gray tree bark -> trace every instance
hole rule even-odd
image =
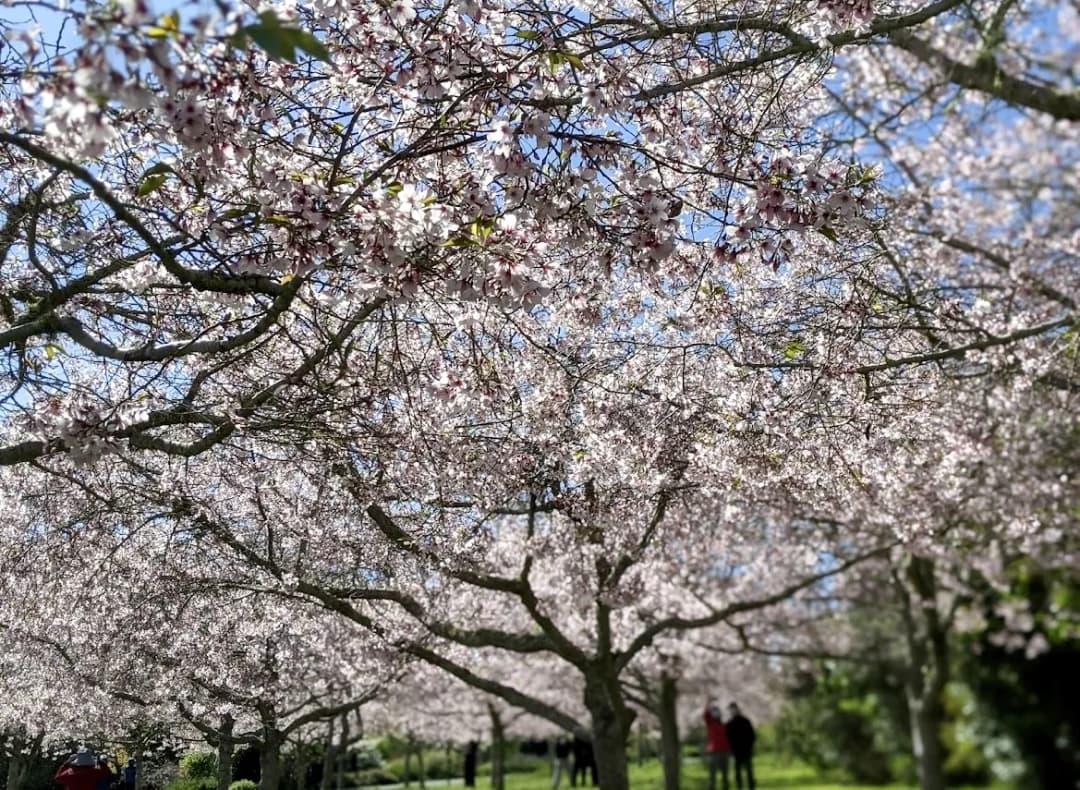
[[[260,775],[259,790],[279,790],[282,770],[281,757],[282,735],[275,729],[265,728],[260,748]]]
[[[658,715],[661,733],[661,760],[663,769],[665,790],[679,790],[681,766],[681,745],[677,715],[677,706],[678,692],[676,679],[664,673],[661,678]]]
[[[44,734],[40,733],[31,738],[27,738],[24,733],[17,733],[11,737],[11,746],[6,779],[6,790],[21,790],[31,765],[41,755],[41,746]]]
[[[585,704],[592,718],[593,750],[601,787],[605,790],[629,790],[627,743],[634,717],[633,712],[627,707],[618,678],[610,667],[600,667],[590,672],[586,677],[585,692]]]
[[[327,734],[324,743],[322,774],[320,781],[320,790],[330,790],[330,784],[332,780],[335,754],[336,749],[335,742],[335,725],[333,719],[327,723]]]
[[[337,750],[336,771],[336,790],[344,790],[345,784],[345,775],[348,769],[348,755],[350,739],[350,733],[348,715],[347,713],[341,716],[341,726],[338,751]]]
[[[225,714],[220,722],[217,749],[217,790],[228,790],[232,780],[232,760],[234,745],[232,737],[234,721],[231,715]]]
[[[505,728],[498,711],[493,703],[488,703],[489,714],[491,721],[492,740],[491,759],[491,785],[494,790],[505,790]]]
[[[941,737],[941,729],[944,719],[943,693],[949,677],[948,635],[938,609],[935,568],[932,560],[912,556],[903,575],[893,574],[900,597],[907,646],[908,660],[905,676],[905,695],[909,712],[912,748],[921,790],[945,790],[945,750]]]

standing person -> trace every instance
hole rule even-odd
[[[115,778],[115,776],[109,765],[106,757],[102,754],[98,759],[98,768],[104,770],[103,774],[99,776],[95,785],[95,790],[110,790],[112,784]]]
[[[730,747],[719,704],[714,700],[707,705],[704,712],[704,716],[707,738],[706,750],[709,776],[708,786],[709,790],[716,790],[716,776],[718,769],[721,773],[722,781],[722,790],[729,790],[728,763]]]
[[[463,770],[464,776],[464,785],[467,787],[475,787],[479,744],[474,740],[470,740],[465,747]]]
[[[111,772],[107,766],[101,766],[96,756],[87,749],[70,757],[54,774],[54,780],[64,786],[65,790],[95,790],[100,779],[111,777]]]
[[[571,745],[569,740],[565,737],[560,736],[555,743],[554,752],[552,783],[553,790],[557,790],[560,784],[563,774],[570,775],[571,771],[569,762],[569,758],[571,753]]]
[[[575,734],[571,748],[574,760],[571,775],[571,786],[577,786],[577,781],[580,774],[581,786],[585,786],[587,772],[591,776],[592,786],[597,786],[597,769],[592,745],[590,741],[580,735]]]
[[[733,702],[728,705],[729,719],[726,725],[727,734],[734,760],[734,767],[736,787],[742,790],[742,775],[745,770],[748,790],[755,790],[755,782],[752,765],[752,754],[756,734],[752,724],[749,719],[743,716],[737,704]]]
[[[135,790],[136,780],[136,762],[134,758],[128,760],[123,772],[123,780],[124,790]]]

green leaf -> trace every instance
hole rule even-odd
[[[285,60],[292,63],[296,63],[296,45],[287,29],[276,25],[254,24],[244,28],[245,32],[257,45],[274,58]]]
[[[148,195],[160,188],[167,178],[167,174],[163,173],[157,173],[144,178],[139,185],[136,191],[136,195],[140,197]]]
[[[62,349],[54,343],[47,343],[43,348],[46,359],[50,361],[54,359],[57,354],[62,352]]]
[[[877,166],[872,165],[861,169],[859,173],[856,185],[863,185],[875,182],[880,177],[882,170]]]
[[[322,42],[310,32],[292,26],[284,25],[273,11],[265,11],[259,15],[260,22],[242,28],[243,33],[273,57],[293,63],[297,62],[296,50],[299,50],[317,59],[325,61],[329,59],[330,53]]]
[[[403,184],[397,180],[386,185],[386,190],[392,195],[396,195],[400,193],[403,189]]]
[[[574,69],[584,69],[584,63],[580,56],[572,53],[563,52],[562,55],[565,61],[571,65]]]
[[[469,231],[472,239],[479,244],[485,242],[492,232],[495,226],[494,220],[477,218],[470,226]]]
[[[143,172],[143,178],[158,174],[175,173],[174,167],[164,162],[160,162],[153,165]]]
[[[442,247],[470,247],[479,246],[477,242],[473,239],[465,236],[457,236],[449,239],[441,244]]]
[[[554,74],[560,64],[566,63],[575,69],[584,69],[584,63],[580,56],[575,54],[559,50],[555,50],[547,53],[550,71]]]
[[[517,37],[521,39],[535,41],[540,40],[541,36],[536,32],[528,30],[518,30],[513,34]]]
[[[226,210],[221,216],[222,219],[235,219],[252,213],[255,209],[251,207],[237,207]]]
[[[805,353],[805,347],[799,340],[792,340],[787,343],[784,349],[784,358],[790,361],[794,360]]]
[[[311,56],[319,60],[326,62],[330,60],[330,52],[319,39],[309,32],[299,29],[295,29],[293,33],[296,47]]]
[[[180,17],[178,12],[174,10],[173,12],[160,18],[157,26],[152,26],[146,30],[146,34],[153,38],[158,38],[175,37],[179,32]]]
[[[820,234],[824,236],[831,241],[836,242],[838,241],[838,236],[833,228],[826,226],[817,229]]]

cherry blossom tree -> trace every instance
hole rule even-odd
[[[626,787],[625,740],[635,714],[623,680],[663,642],[725,624],[744,646],[751,613],[798,610],[849,569],[891,555],[917,612],[930,615],[938,569],[988,545],[1051,560],[1073,525],[1071,451],[1058,440],[1075,426],[1076,158],[1075,13],[1050,3],[973,0],[718,4],[680,9],[652,4],[396,3],[313,3],[194,16],[152,14],[141,2],[47,10],[61,36],[30,25],[38,5],[13,3],[22,19],[2,23],[0,269],[4,493],[21,504],[4,523],[5,556],[60,524],[79,551],[119,534],[154,562],[183,558],[182,588],[250,593],[265,610],[253,638],[313,602],[387,647],[383,667],[410,656],[565,729],[581,728],[581,710],[505,671],[507,656],[551,660],[575,673],[608,788]],[[92,656],[92,634],[61,630],[53,599],[39,635]],[[925,687],[912,690],[915,711],[933,708],[940,656],[922,649]],[[66,566],[43,564],[37,588],[79,593]],[[85,590],[120,615],[131,584]],[[942,786],[932,753],[921,765],[925,790]]]
[[[53,739],[103,735],[114,741],[140,721],[167,725],[177,737],[204,738],[218,749],[223,783],[229,785],[232,747],[245,743],[260,749],[263,788],[276,788],[280,779],[282,750],[289,738],[323,736],[310,732],[357,709],[399,676],[405,666],[396,653],[340,618],[283,598],[252,595],[234,574],[229,585],[216,585],[206,566],[221,571],[222,558],[205,555],[197,535],[164,534],[149,520],[129,509],[87,511],[88,502],[74,499],[49,509],[52,524],[42,522],[39,533],[5,564],[4,604],[0,624],[12,649],[5,660],[22,663],[24,670],[8,674],[22,689],[5,711],[5,719],[36,735],[38,746],[47,734]],[[52,488],[53,479],[42,477],[40,495]],[[16,523],[18,511],[7,515]]]
[[[582,294],[602,292],[614,271],[655,271],[675,256],[701,275],[731,257],[781,266],[808,232],[835,238],[871,203],[869,172],[826,161],[799,128],[811,125],[814,109],[798,111],[791,100],[820,90],[821,70],[791,68],[820,46],[807,38],[856,19],[835,7],[809,12],[799,4],[667,18],[669,10],[564,13],[553,8],[472,4],[417,6],[407,2],[370,9],[321,4],[251,15],[241,8],[218,17],[151,17],[143,4],[49,12],[73,31],[53,40],[31,24],[34,5],[14,5],[26,16],[6,31],[5,183],[5,331],[0,337],[9,361],[6,463],[20,463],[60,450],[91,459],[116,445],[188,456],[205,451],[236,432],[302,430],[297,402],[351,378],[348,359],[372,346],[362,329],[391,304],[430,291],[464,301],[528,307],[564,288]],[[833,34],[833,47],[920,25],[951,6],[940,2],[911,13],[889,7],[869,30]],[[731,219],[732,237],[717,236]]]

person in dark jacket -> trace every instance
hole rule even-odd
[[[580,774],[581,786],[585,786],[587,771],[594,787],[598,785],[597,767],[592,743],[588,739],[576,734],[572,742],[573,764],[571,775],[571,786],[577,786],[577,781]]]
[[[752,765],[753,746],[756,736],[752,723],[741,712],[737,704],[733,702],[728,706],[729,719],[726,725],[727,734],[734,761],[736,788],[742,789],[742,776],[745,771],[748,790],[755,790],[755,782]]]
[[[464,785],[467,787],[475,787],[479,746],[478,742],[474,740],[470,740],[467,744],[465,749],[463,770],[464,776]]]
[[[131,758],[124,769],[123,774],[123,780],[124,790],[135,790],[137,769],[135,759]]]

